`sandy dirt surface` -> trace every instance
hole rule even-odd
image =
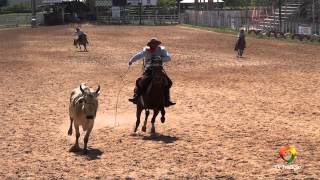
[[[105,26],[83,25],[82,29],[89,35],[89,53],[78,52],[72,44],[73,26],[64,26],[10,29],[0,30],[0,155],[0,179],[111,179],[115,178],[158,179],[314,179],[320,178],[320,47],[316,46],[250,38],[247,39],[248,48],[243,59],[237,59],[233,50],[235,36],[178,26],[152,27],[122,26]],[[135,80],[141,73],[141,63],[134,63],[123,83],[120,76],[126,72],[128,59],[145,45],[146,41],[153,36],[157,36],[172,55],[172,61],[166,65],[166,71],[173,80],[172,97],[178,104],[167,109],[167,121],[163,124],[157,119],[155,136],[150,135],[150,120],[146,134],[140,131],[135,135],[131,135],[135,122],[135,106],[126,100],[132,95]],[[69,152],[69,148],[73,145],[75,138],[67,136],[69,121],[68,113],[69,97],[72,89],[79,86],[82,81],[95,88],[101,84],[100,104],[93,132],[90,138],[88,155]],[[286,165],[278,154],[279,148],[287,144],[295,146],[298,154],[294,164],[302,168],[296,171],[275,168],[276,165]],[[122,87],[119,100],[117,122],[114,117],[118,91]],[[80,145],[83,145],[83,135],[81,131]]]

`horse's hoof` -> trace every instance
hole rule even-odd
[[[80,149],[80,147],[76,145],[72,146],[69,150],[69,152],[78,152]]]
[[[144,132],[146,132],[146,127],[144,125],[142,128],[143,133]]]
[[[164,123],[165,121],[165,117],[161,117],[161,122]]]
[[[135,132],[133,132],[129,135],[134,137],[137,136],[137,133]]]
[[[155,134],[155,128],[151,128],[151,134]]]
[[[87,155],[88,154],[88,150],[87,149],[83,149],[83,154]]]

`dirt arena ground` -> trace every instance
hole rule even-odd
[[[79,52],[72,44],[72,34],[74,30],[71,26],[8,29],[0,30],[0,120],[1,127],[0,134],[0,179],[122,179],[126,178],[147,179],[313,179],[320,178],[320,46],[290,43],[287,42],[248,38],[248,48],[243,59],[236,58],[233,49],[235,39],[233,35],[222,34],[178,26],[154,27],[84,25],[82,29],[88,34],[90,44],[88,53]],[[166,71],[173,80],[172,97],[178,104],[167,109],[167,121],[162,125],[157,118],[156,128],[157,136],[139,132],[135,137],[131,134],[135,121],[135,106],[126,100],[132,95],[135,79],[141,74],[141,63],[136,63],[130,68],[120,95],[117,122],[114,118],[117,94],[122,85],[121,76],[126,72],[128,59],[145,45],[146,41],[153,36],[157,36],[172,55],[172,61],[166,65]],[[72,89],[79,86],[81,82],[87,82],[91,86],[101,85],[100,105],[94,129],[89,141],[89,155],[69,152],[75,138],[67,136],[69,121],[68,113],[69,97]],[[302,168],[297,170],[278,169],[274,166],[286,164],[278,155],[279,148],[287,144],[295,146],[298,154],[294,164]],[[83,133],[79,141],[83,142]]]

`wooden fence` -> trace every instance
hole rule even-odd
[[[118,18],[114,18],[110,16],[98,16],[97,21],[99,22],[97,23],[114,24],[140,24],[140,22],[144,25],[154,25],[173,24],[177,24],[179,23],[179,19],[178,15],[143,15],[139,16],[131,15],[130,16],[126,16]]]
[[[228,27],[234,29],[238,29],[241,27],[247,27],[255,25],[256,19],[251,19],[252,15],[252,11],[250,10],[247,11],[243,10],[235,10],[219,11],[215,10],[211,11],[201,11],[189,10],[187,11],[181,15],[181,23],[196,25],[200,26],[217,27]],[[261,20],[262,19],[266,16],[260,16]]]
[[[216,27],[224,27],[231,28],[237,30],[242,27],[243,27],[249,30],[252,29],[259,29],[258,22],[264,20],[267,16],[267,14],[263,14],[257,18],[252,18],[252,10],[245,11],[247,10],[240,10],[234,11],[226,10],[216,11],[218,10],[208,11],[201,11],[189,10],[181,15],[181,23],[195,25],[199,26]],[[274,28],[275,31],[279,31],[285,33],[289,33],[294,34],[299,33],[299,29],[302,27],[311,28],[311,34],[316,34],[320,35],[320,23],[316,22],[315,24],[304,22],[300,22],[294,17],[282,22],[281,29],[279,25]]]
[[[9,27],[26,26],[30,26],[31,22],[32,15],[28,13],[20,13],[22,14],[16,13],[12,13],[14,14],[4,14],[0,15],[0,27]],[[43,14],[39,13],[36,18],[37,18],[37,22],[38,24],[42,24],[43,22]]]

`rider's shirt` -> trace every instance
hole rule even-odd
[[[77,31],[79,32],[75,32],[74,37],[74,39],[79,39],[80,36],[84,34],[82,31]]]
[[[238,38],[245,38],[245,33],[244,32],[240,32],[238,35]]]
[[[170,56],[168,52],[165,48],[164,46],[159,46],[155,49],[151,49],[151,48],[147,46],[143,48],[143,50],[139,52],[131,58],[129,62],[133,63],[144,58],[145,60],[145,69],[147,69],[152,66],[158,66],[163,64],[171,60]],[[162,61],[162,63],[160,64],[156,64],[152,62],[157,59]]]

